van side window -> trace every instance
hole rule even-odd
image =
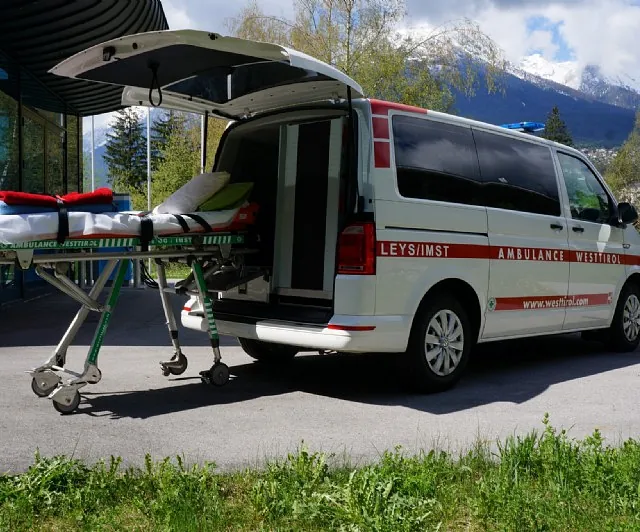
[[[550,149],[540,145],[474,129],[473,133],[476,143],[482,178],[485,184],[486,207],[490,207],[549,215],[561,215],[557,180]]]
[[[405,116],[394,116],[392,120],[397,181],[399,192],[404,197],[474,205],[482,205],[482,189],[473,137],[469,128],[435,122],[430,120]]]
[[[567,189],[571,213],[573,219],[597,223],[608,223],[611,215],[611,204],[610,199],[605,189],[588,166],[578,158],[570,155],[558,152],[558,157]]]

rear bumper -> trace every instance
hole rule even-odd
[[[327,325],[297,324],[274,320],[259,320],[250,323],[238,321],[216,320],[218,330],[221,335],[259,340],[287,345],[291,345],[310,350],[328,350],[357,353],[378,352],[402,352],[406,349],[412,321],[409,316],[338,316],[333,317]],[[201,315],[193,314],[183,311],[181,315],[182,325],[186,328],[207,332],[206,320]]]

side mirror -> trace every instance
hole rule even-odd
[[[624,224],[631,224],[635,223],[638,219],[638,213],[635,207],[629,203],[625,202],[618,203],[618,213],[620,221]]]

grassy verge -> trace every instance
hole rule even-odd
[[[36,459],[34,465],[23,475],[0,477],[0,528],[4,530],[366,530],[393,531],[444,530],[576,530],[640,530],[640,442],[630,440],[617,447],[606,446],[598,432],[579,442],[552,428],[546,418],[543,432],[505,441],[494,455],[483,444],[458,459],[440,451],[407,458],[399,451],[385,454],[376,464],[355,469],[327,467],[327,457],[302,450],[280,463],[273,463],[261,471],[246,471],[233,474],[216,474],[214,466],[186,467],[181,460],[152,463],[149,459],[142,470],[122,469],[118,459],[92,467],[64,458]]]

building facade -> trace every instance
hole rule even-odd
[[[48,73],[49,69],[62,60],[90,46],[119,36],[169,28],[159,0],[105,0],[98,2],[91,0],[22,0],[0,4],[0,189],[49,194],[53,195],[82,190],[82,117],[113,111],[121,108],[121,87],[56,77]],[[32,271],[22,272],[15,267],[0,266],[0,304],[20,298],[29,298],[41,293],[48,288]]]
[[[82,162],[82,121],[79,115],[66,107],[64,102],[58,98],[60,105],[49,105],[47,109],[59,109],[63,112],[38,108],[36,102],[57,99],[53,93],[7,54],[0,51],[0,189],[56,195],[81,190]],[[23,274],[14,266],[0,266],[0,302],[34,295],[45,287],[32,270]]]

